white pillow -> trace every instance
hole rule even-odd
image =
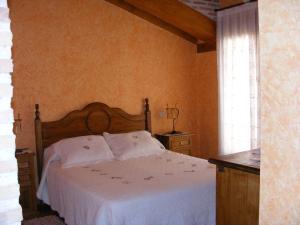
[[[82,165],[100,162],[103,161],[108,161],[114,159],[113,155],[103,136],[97,135],[90,135],[86,136],[81,136],[72,138],[64,139],[51,145],[48,150],[53,149],[55,153],[59,157],[62,167],[65,168],[78,165]]]
[[[144,156],[148,156],[149,155],[162,153],[164,151],[164,147],[158,143],[156,141],[149,132],[145,131],[137,131],[133,132],[117,134],[111,134],[104,132],[103,135],[106,141],[110,147],[116,159],[123,160]]]

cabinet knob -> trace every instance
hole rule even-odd
[[[186,140],[184,140],[179,143],[182,145],[187,145],[189,142]]]

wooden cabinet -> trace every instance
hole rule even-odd
[[[259,201],[259,175],[254,174],[234,169],[224,168],[224,171],[217,171],[217,183],[216,198],[217,225],[258,225]]]
[[[156,137],[167,149],[175,152],[182,153],[187,155],[191,155],[191,144],[192,146],[191,134],[187,133],[182,133],[184,134],[157,134]]]
[[[234,154],[208,160],[217,165],[216,178],[216,203],[217,225],[259,225],[259,195],[260,177],[259,160],[253,155],[254,151],[246,151],[248,152]]]
[[[30,218],[36,214],[37,206],[36,191],[34,161],[34,153],[17,153],[16,156],[18,164],[18,179],[20,187],[20,198],[19,200],[22,207],[23,215],[24,219]]]

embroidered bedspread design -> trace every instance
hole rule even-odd
[[[98,164],[61,169],[57,162],[52,163],[44,173],[45,177],[39,188],[38,197],[47,203],[63,217],[68,225],[187,225],[215,225],[215,167],[204,160],[166,151],[161,154],[120,161],[103,162]]]

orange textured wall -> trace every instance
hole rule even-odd
[[[200,149],[200,153],[202,158],[207,158],[218,155],[218,91],[217,68],[217,56],[215,50],[214,52],[210,52],[196,55],[195,70],[196,77],[195,81],[196,85],[196,103],[197,117],[199,116],[197,123],[197,143],[199,143]]]
[[[179,130],[190,131],[196,133],[200,131],[197,125],[198,116],[195,109],[197,90],[198,84],[195,83],[196,74],[195,65],[201,63],[196,58],[196,46],[160,28],[113,5],[102,0],[77,1],[69,0],[32,0],[28,1],[10,0],[13,40],[14,75],[13,77],[14,91],[13,105],[15,114],[20,113],[23,122],[23,131],[17,135],[17,146],[34,148],[34,130],[33,126],[34,104],[39,102],[43,120],[55,120],[65,115],[68,111],[80,108],[93,101],[100,101],[112,106],[118,106],[130,113],[140,113],[142,109],[142,99],[147,96],[150,100],[153,119],[153,132],[167,131],[171,129],[171,121],[159,117],[159,112],[165,108],[167,103],[173,104],[177,103],[181,111],[177,126]],[[193,151],[196,155],[200,155],[199,151],[201,148],[197,134],[195,138]],[[216,67],[210,56],[206,60],[212,60],[212,66]]]

